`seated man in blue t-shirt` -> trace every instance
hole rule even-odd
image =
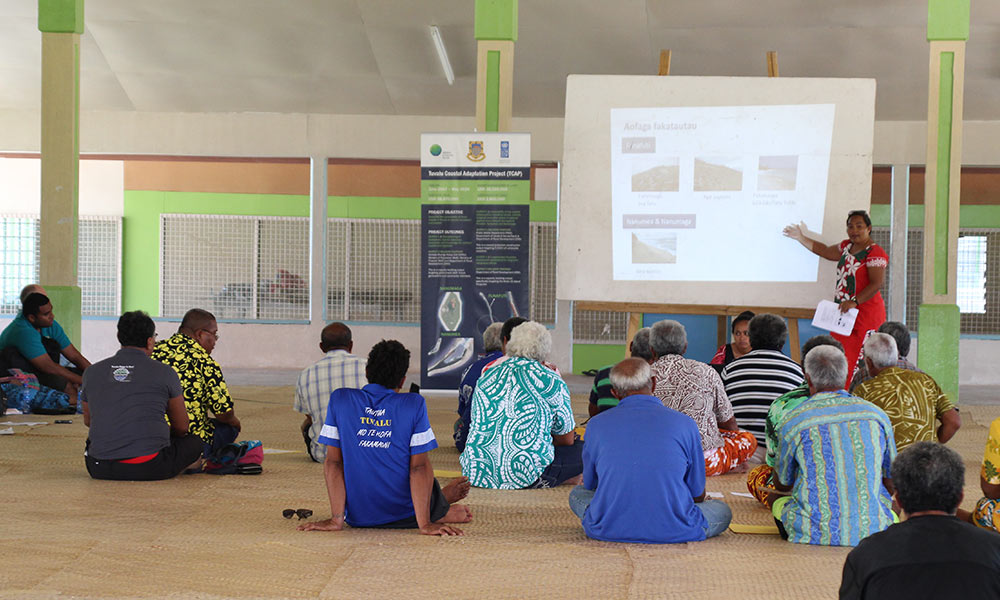
[[[317,441],[329,446],[324,464],[324,471],[332,512],[331,519],[303,524],[299,530],[341,531],[345,522],[353,527],[398,528],[418,528],[422,535],[463,535],[461,530],[445,523],[467,523],[473,518],[467,506],[452,504],[468,495],[470,485],[467,479],[461,476],[441,489],[434,476],[428,453],[438,446],[429,423],[425,401],[418,393],[399,393],[409,366],[410,353],[397,340],[383,341],[374,346],[367,357],[366,374],[369,384],[360,389],[340,388],[331,394],[324,425]]]
[[[586,442],[583,446],[584,482],[572,490],[569,497],[570,507],[581,520],[587,537],[604,541],[654,543],[679,543],[702,540],[719,535],[728,527],[732,517],[731,509],[722,501],[705,498],[705,463],[699,429],[690,417],[664,406],[652,393],[653,385],[649,363],[641,358],[628,358],[613,367],[610,376],[613,393],[620,400],[617,407],[594,416],[587,426]]]
[[[74,405],[77,390],[82,381],[82,372],[90,366],[90,362],[75,348],[59,324],[54,318],[53,308],[48,297],[39,291],[42,286],[32,285],[22,290],[22,310],[0,334],[0,359],[6,369],[14,367],[36,374],[41,384],[69,394]],[[60,353],[76,366],[76,370],[67,369],[58,362]]]

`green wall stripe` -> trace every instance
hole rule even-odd
[[[161,192],[163,196],[163,213],[268,216],[308,217],[310,213],[310,200],[308,195],[260,194],[186,192]]]
[[[529,220],[532,222],[556,222],[557,218],[557,202],[553,201],[533,201],[529,203]]]
[[[1000,228],[1000,205],[960,205],[960,218],[959,227],[964,228]],[[870,210],[873,226],[878,227],[891,227],[891,211],[888,205],[873,205]],[[908,205],[908,222],[910,227],[924,227],[924,205]]]
[[[486,131],[498,132],[499,106],[500,55],[500,51],[487,51],[486,91],[485,122]]]
[[[159,266],[159,219],[164,203],[164,192],[144,191],[126,191],[123,201],[122,250],[122,311],[143,310],[155,317],[159,316],[160,271]]]
[[[573,367],[573,372],[578,374],[591,369],[599,369],[610,364],[616,364],[625,358],[626,346],[623,344],[582,344],[576,343],[572,345]]]
[[[935,195],[934,289],[936,294],[943,295],[948,293],[949,257],[948,252],[949,208],[949,190],[950,180],[952,119],[954,76],[954,52],[941,52],[937,152],[937,177]]]
[[[421,218],[420,207],[422,198],[380,197],[342,196],[329,196],[327,200],[327,213],[330,218],[398,219],[417,220]],[[529,221],[534,222],[555,222],[557,215],[556,201],[530,201],[529,206]]]
[[[400,219],[419,220],[421,216],[421,205],[420,198],[380,197],[357,197],[329,196],[327,202],[327,213],[329,218]]]
[[[165,214],[201,214],[308,217],[310,213],[310,200],[308,195],[252,194],[148,191],[126,190],[123,199],[122,270],[122,310],[145,310],[152,316],[159,316],[160,272],[160,215]]]

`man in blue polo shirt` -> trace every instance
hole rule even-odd
[[[353,527],[414,528],[427,535],[463,535],[461,530],[445,523],[463,523],[472,520],[467,506],[452,504],[467,495],[470,487],[467,479],[462,476],[441,489],[434,476],[428,453],[438,446],[429,423],[425,401],[418,393],[399,393],[409,366],[410,353],[397,340],[383,341],[373,347],[367,359],[366,374],[369,384],[360,390],[341,388],[331,394],[326,417],[318,441],[328,446],[324,469],[332,514],[331,519],[303,524],[299,530],[341,531],[345,522]]]
[[[22,292],[22,310],[0,334],[0,360],[6,369],[14,367],[36,374],[41,384],[69,394],[74,404],[77,390],[82,381],[81,373],[90,366],[90,362],[75,348],[54,316],[52,304],[40,286],[36,284],[25,288]],[[66,368],[59,363],[60,353],[77,367],[76,371]]]
[[[652,393],[654,384],[649,363],[639,358],[629,358],[617,364],[610,372],[611,385],[619,403],[615,409],[600,413],[590,420],[583,449],[584,483],[572,490],[569,497],[570,507],[580,519],[588,537],[605,541],[651,543],[680,543],[703,540],[718,535],[728,527],[732,517],[730,508],[720,500],[705,499],[705,464],[699,429],[690,417],[666,407]]]

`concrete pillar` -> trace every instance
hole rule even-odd
[[[941,387],[954,400],[958,399],[960,317],[956,299],[958,242],[965,42],[969,36],[970,0],[929,0],[927,33],[930,49],[926,176],[925,184],[924,264],[923,302],[920,307],[918,358],[919,366],[933,376]]]
[[[40,279],[52,301],[57,318],[76,347],[82,347],[81,332],[81,296],[77,278],[79,146],[80,35],[83,31],[83,0],[39,0],[38,25],[42,35],[41,161]]]
[[[509,131],[512,112],[513,66],[514,43],[517,38],[517,0],[475,0],[475,36],[478,42],[477,61],[476,126],[478,131]]]

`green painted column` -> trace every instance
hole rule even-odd
[[[960,314],[956,301],[957,273],[957,248],[959,217],[965,42],[969,36],[970,0],[929,0],[927,33],[930,49],[928,112],[928,138],[925,182],[923,303],[919,307],[918,365],[932,375],[943,389],[954,401],[958,401]]]
[[[84,25],[84,0],[38,0],[38,27],[42,35],[41,160],[40,281],[50,296],[57,318],[74,344],[81,348],[81,295],[77,279],[79,159],[80,36]]]
[[[475,36],[477,40],[477,91],[476,112],[477,130],[482,131],[509,131],[512,111],[513,65],[514,42],[517,38],[517,0],[475,0]]]

